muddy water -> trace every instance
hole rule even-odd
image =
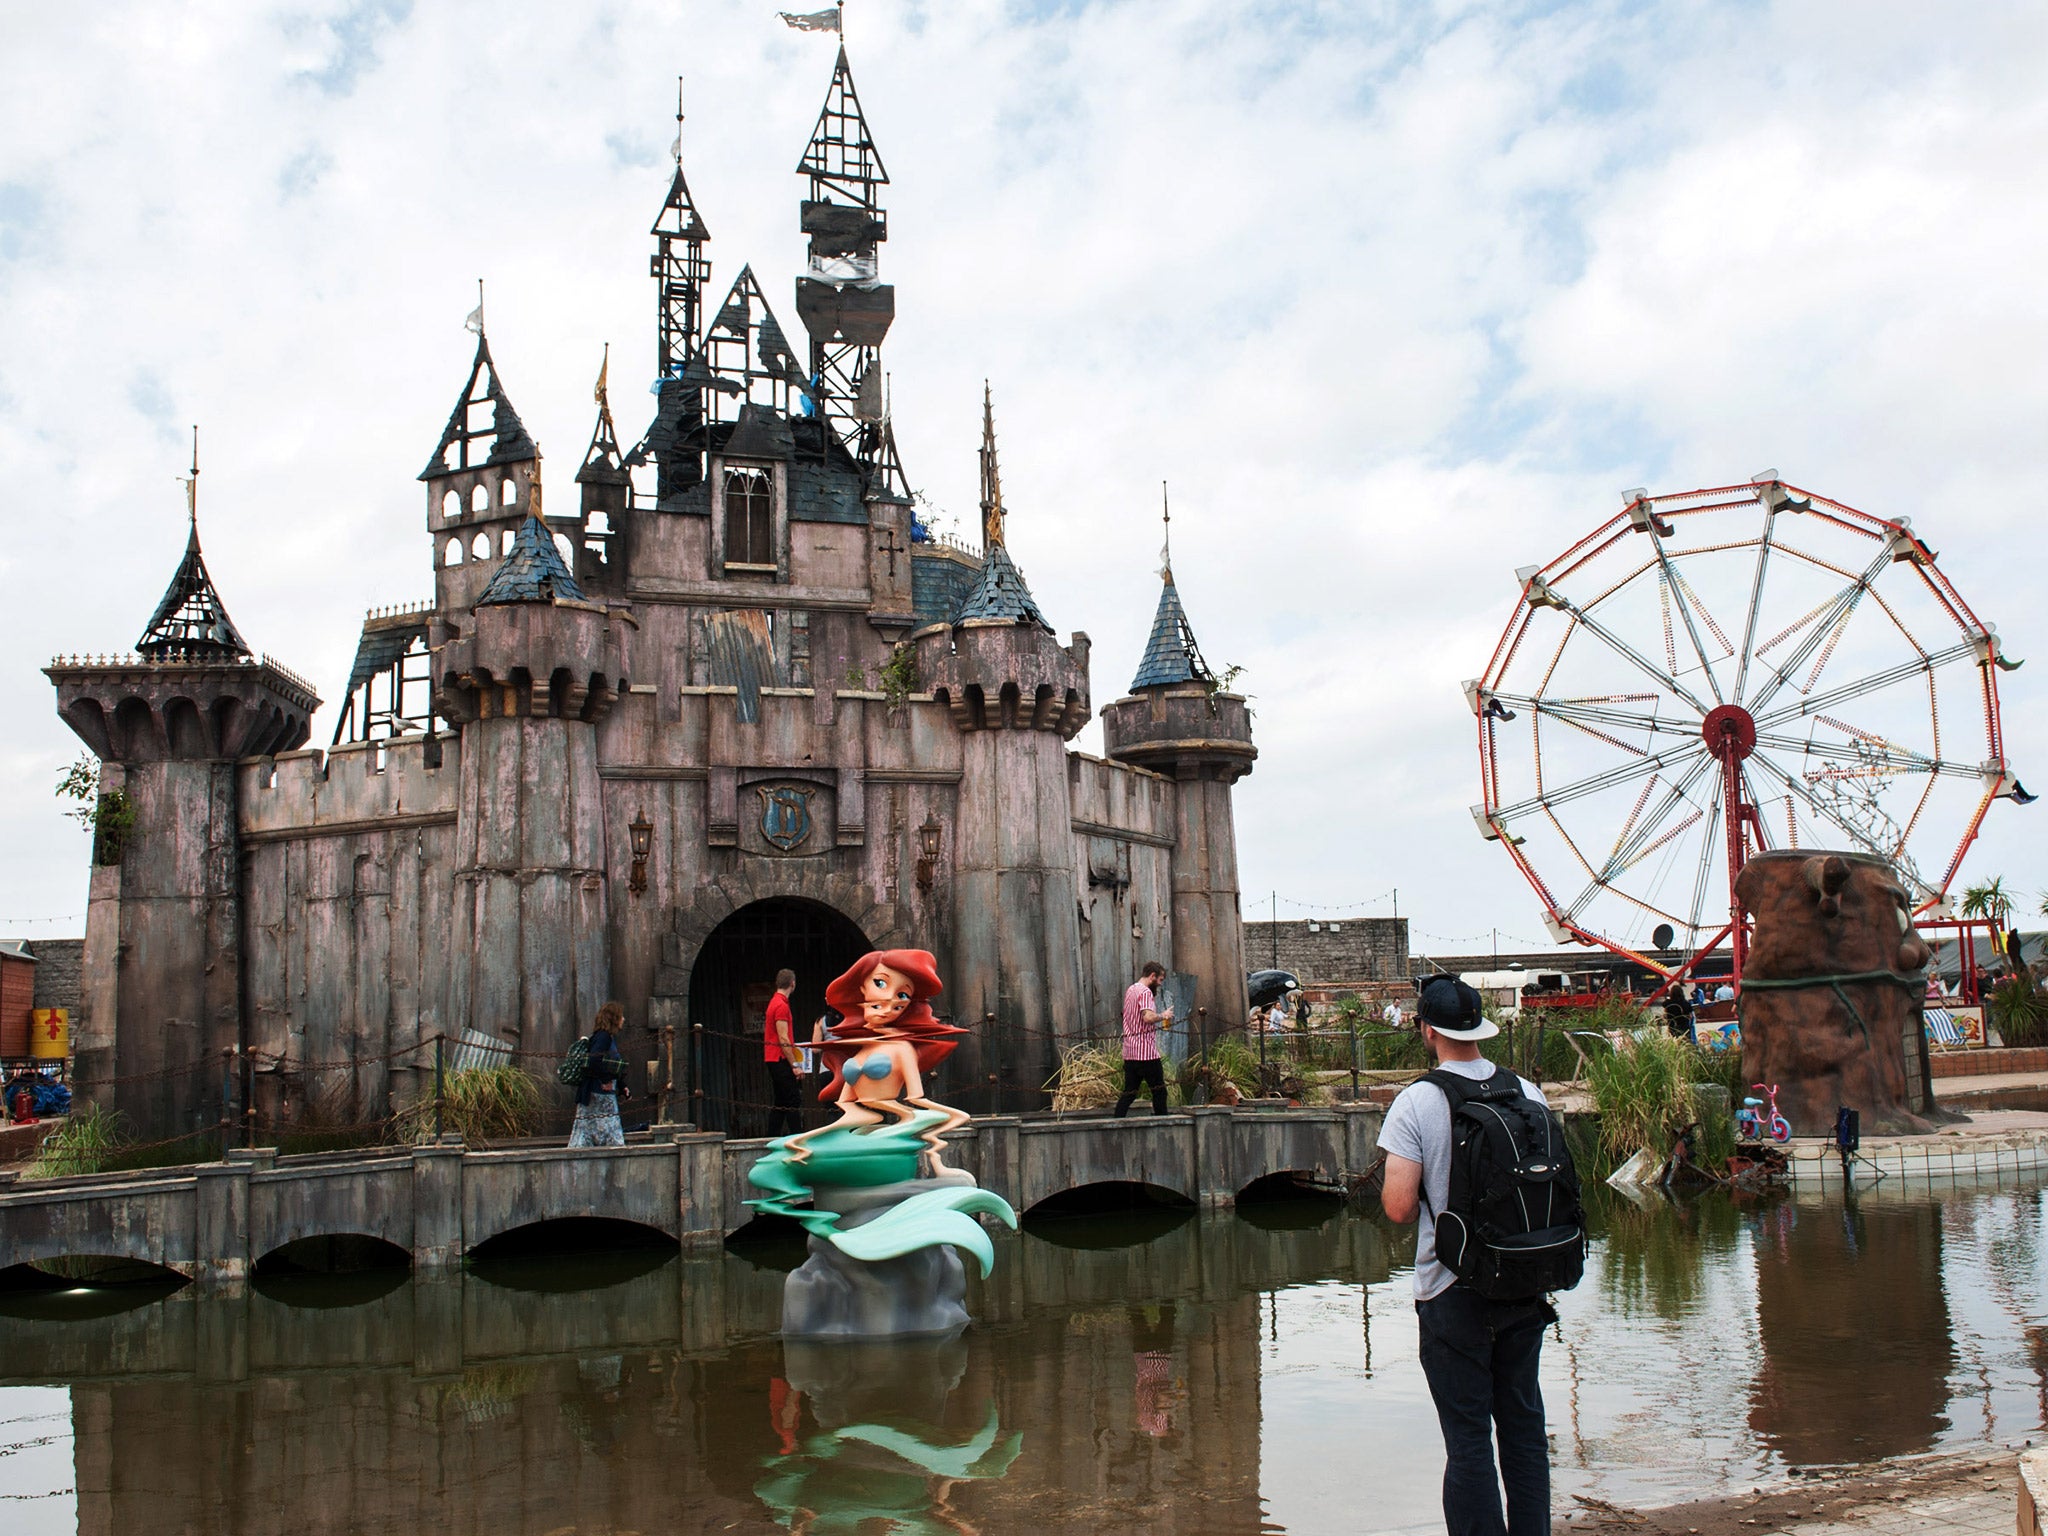
[[[773,1334],[787,1247],[698,1259],[658,1253],[503,1261],[433,1285],[396,1275],[275,1282],[238,1301],[96,1292],[0,1296],[1,1519],[9,1533],[128,1533],[617,1532],[1316,1532],[1431,1529],[1441,1448],[1416,1359],[1407,1234],[1338,1207],[1291,1203],[1207,1218],[1122,1215],[1051,1221],[1000,1246],[997,1275],[972,1298],[979,1323],[957,1342],[848,1348],[786,1347]],[[2010,1441],[2040,1430],[2048,1397],[2048,1206],[2032,1183],[1869,1192],[1851,1206],[1802,1197],[1744,1208],[1713,1198],[1680,1208],[1603,1203],[1593,1261],[1543,1356],[1561,1509],[1574,1491],[1623,1502],[1660,1502],[1749,1487],[1789,1471]]]

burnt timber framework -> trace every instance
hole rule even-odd
[[[757,1027],[732,994],[772,979],[771,942],[727,943],[716,932],[766,934],[748,907],[829,912],[834,939],[789,937],[811,968],[853,941],[932,950],[947,988],[941,1003],[968,1031],[938,1086],[968,1107],[1034,1108],[1065,1043],[1115,1035],[1122,992],[1147,958],[1167,963],[1218,1027],[1241,1023],[1246,1003],[1231,788],[1256,760],[1245,702],[1207,672],[1170,572],[1133,686],[1104,709],[1105,756],[1068,748],[1092,714],[1088,636],[1056,637],[1007,541],[991,401],[984,404],[981,546],[941,538],[917,516],[896,449],[880,367],[896,299],[877,271],[888,181],[842,50],[799,172],[807,258],[794,298],[808,346],[784,329],[751,265],[714,290],[709,237],[677,154],[653,233],[653,416],[637,440],[618,434],[605,354],[574,496],[544,501],[541,450],[514,406],[477,313],[475,350],[454,409],[420,475],[431,600],[369,613],[328,750],[303,750],[320,700],[310,686],[242,641],[200,560],[196,508],[185,560],[135,655],[64,658],[48,668],[61,714],[103,760],[103,784],[141,811],[127,843],[94,869],[75,1045],[80,1091],[121,1110],[149,1138],[213,1131],[226,1113],[264,1140],[290,1126],[374,1126],[433,1092],[437,1041],[465,1060],[521,1058],[543,1078],[608,997],[625,1004],[635,1085],[670,1030],[731,1036]],[[702,1100],[674,1117],[739,1130],[766,1077],[728,1040],[729,1108]]]

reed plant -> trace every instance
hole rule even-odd
[[[460,1135],[465,1141],[520,1138],[537,1134],[545,1109],[540,1084],[529,1072],[511,1063],[451,1071],[445,1075],[437,1122],[444,1133]],[[433,1141],[437,1124],[436,1101],[429,1096],[401,1113],[396,1122],[399,1140],[417,1144]]]
[[[61,1126],[45,1139],[26,1173],[31,1178],[58,1178],[100,1173],[120,1166],[133,1141],[123,1117],[95,1102],[74,1100],[74,1107]]]
[[[1044,1086],[1051,1096],[1053,1111],[1060,1113],[1105,1107],[1114,1104],[1122,1089],[1123,1065],[1120,1047],[1102,1043],[1081,1043],[1062,1050],[1059,1069]]]
[[[1669,1149],[1669,1132],[1700,1117],[1693,1086],[1699,1075],[1701,1052],[1659,1028],[1623,1037],[1621,1048],[1587,1058],[1587,1080],[1600,1115],[1600,1141],[1609,1154],[1624,1159],[1640,1148],[1661,1155]]]

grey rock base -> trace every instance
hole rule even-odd
[[[954,1248],[942,1246],[923,1249],[888,1260],[868,1262],[852,1258],[821,1237],[808,1240],[809,1258],[786,1278],[781,1329],[785,1338],[854,1341],[894,1338],[942,1337],[958,1333],[971,1320],[965,1306],[966,1278],[964,1264]],[[814,1192],[815,1206],[842,1213],[841,1230],[858,1227],[915,1193],[944,1185],[973,1184],[972,1176],[951,1169],[946,1176],[860,1189],[819,1186]]]

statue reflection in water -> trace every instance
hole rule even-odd
[[[1022,1451],[1022,1433],[1004,1434],[992,1395],[974,1431],[964,1436],[943,1426],[946,1420],[975,1423],[975,1414],[948,1413],[968,1366],[968,1345],[959,1338],[862,1344],[784,1341],[784,1376],[770,1383],[769,1418],[782,1450],[767,1459],[753,1492],[777,1522],[792,1531],[827,1536],[884,1530],[908,1536],[976,1536],[977,1530],[952,1505],[955,1484],[1001,1478]],[[806,1402],[814,1430],[803,1430]]]
[[[1941,1208],[1933,1203],[1852,1197],[1846,1202],[1787,1199],[1759,1213],[1756,1234],[1757,1309],[1763,1364],[1751,1393],[1750,1426],[1794,1466],[1874,1461],[1929,1451],[1948,1424],[1949,1379],[1956,1360],[1942,1277]]]

